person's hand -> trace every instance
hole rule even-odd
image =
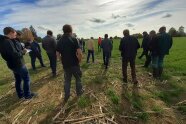
[[[23,54],[26,54],[27,53],[27,49],[25,47],[23,50]]]

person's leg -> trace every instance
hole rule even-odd
[[[89,60],[91,52],[92,51],[88,50],[87,63],[89,63]]]
[[[136,78],[136,73],[135,62],[135,58],[131,58],[130,61],[131,72],[132,80],[134,84],[137,84],[138,82]]]
[[[126,84],[127,82],[127,67],[128,63],[127,59],[123,58],[122,59],[122,68],[123,80]]]
[[[73,70],[72,69],[73,73],[74,78],[75,76],[76,82],[76,92],[77,96],[78,96],[82,95],[83,91],[82,89],[82,85],[81,81],[82,73],[79,66],[74,67],[72,68]]]
[[[163,72],[163,65],[164,59],[164,55],[160,55],[158,59],[158,63],[159,73],[160,78]]]
[[[137,58],[142,59],[142,57],[143,57],[145,53],[144,48],[142,54]]]
[[[107,52],[106,55],[106,70],[108,68],[110,56],[110,52]]]
[[[153,76],[155,78],[157,78],[159,74],[158,65],[158,57],[156,56],[152,56],[152,62]]]
[[[49,58],[50,62],[50,66],[52,71],[52,73],[55,77],[56,73],[56,65],[57,61],[56,58],[57,60],[56,54],[50,53],[51,54],[48,53]]]
[[[21,83],[22,81],[20,74],[19,74],[15,72],[12,73],[14,73],[15,81],[15,86],[17,95],[19,98],[23,98],[24,96]]]
[[[147,53],[146,58],[146,59],[144,67],[148,68],[149,64],[150,66],[151,60],[151,55]]]
[[[37,68],[35,66],[36,56],[32,55],[29,57],[31,57],[31,61],[32,69],[35,70]]]
[[[72,77],[72,69],[70,68],[66,69],[64,69],[64,80],[65,78],[64,87],[65,95],[64,100],[65,102],[69,99],[70,95],[71,79]]]
[[[105,66],[106,64],[106,58],[105,60],[106,55],[104,51],[103,52],[103,61]]]
[[[94,64],[94,49],[92,52],[92,61]]]
[[[38,58],[40,63],[42,67],[46,67],[45,66],[43,62],[42,55],[40,54],[38,54],[37,57]]]
[[[26,67],[27,66],[22,66],[24,67],[20,68],[20,73],[22,80],[23,78],[24,84],[23,83],[24,96],[27,100],[28,99],[32,98],[34,96],[31,96],[30,87],[30,80],[29,73]]]

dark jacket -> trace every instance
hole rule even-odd
[[[26,42],[28,43],[25,43],[25,47],[28,49],[31,49],[31,53],[30,51],[29,54],[31,56],[40,56],[41,54],[41,49],[39,44],[35,41],[31,42],[33,43]]]
[[[51,53],[55,54],[56,52],[56,40],[50,36],[47,36],[43,38],[42,42],[42,46],[44,50],[46,50],[47,53]]]
[[[103,52],[111,52],[113,47],[113,46],[110,39],[106,38],[108,39],[103,39],[103,41],[101,43],[101,47],[103,50]]]
[[[148,49],[150,50],[152,56],[156,56],[159,55],[159,51],[158,38],[157,36],[153,36],[155,37],[151,37],[150,40]]]
[[[172,42],[173,44],[172,38],[169,34],[165,33],[161,33],[158,35],[159,45],[159,54],[162,55],[168,55],[169,54],[169,50],[172,46]]]
[[[150,41],[149,35],[145,35],[147,36],[144,36],[142,42],[142,46],[141,46],[146,52],[148,50],[148,46]]]
[[[2,58],[6,61],[7,65],[10,69],[20,68],[21,67],[25,64],[24,61],[23,57],[23,53],[21,45],[18,41],[9,39],[8,37],[0,35],[0,51]]]
[[[61,39],[58,41],[57,46],[57,50],[61,55],[61,57],[64,70],[65,69],[75,66],[79,66],[79,62],[77,57],[76,55],[77,49],[81,48],[80,47],[78,43],[78,40],[75,38],[67,35],[63,35]]]
[[[121,51],[121,56],[124,58],[135,58],[137,53],[137,49],[141,48],[140,47],[140,45],[138,41],[135,37],[131,36],[126,36],[122,38],[120,42],[119,50]]]

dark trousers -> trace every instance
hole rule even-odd
[[[111,55],[110,52],[103,52],[103,61],[105,66],[108,67],[109,63],[110,55]]]
[[[47,53],[50,63],[50,66],[53,74],[55,75],[56,73],[56,69],[57,57],[55,53]]]
[[[74,76],[76,80],[76,93],[78,96],[82,94],[82,86],[81,81],[82,73],[79,66],[75,66],[73,67],[69,67],[71,68],[64,69],[64,77],[65,81],[64,85],[65,97],[66,101],[70,96],[70,94],[71,80],[72,76]]]
[[[85,51],[85,46],[83,44],[83,54]]]
[[[14,69],[12,69],[13,73],[14,73],[15,81],[15,85],[17,96],[20,98],[25,97],[25,98],[30,96],[30,79],[28,71],[26,67],[27,66],[22,66],[22,67]],[[22,87],[22,79],[24,83],[23,84],[23,90]]]
[[[144,67],[148,67],[150,65],[151,61],[151,54],[150,53],[146,55],[146,60],[144,66]]]
[[[136,75],[135,62],[135,58],[122,58],[122,67],[123,79],[126,80],[127,80],[127,69],[128,63],[130,63],[131,71],[132,80],[135,81],[136,81]]]
[[[89,62],[90,56],[91,54],[92,58],[92,62],[94,62],[94,50],[88,50],[87,63]]]
[[[37,54],[39,55],[33,55],[29,56],[31,57],[31,64],[33,69],[35,70],[36,69],[35,64],[36,59],[37,57],[42,67],[44,66],[43,60],[41,54]]]

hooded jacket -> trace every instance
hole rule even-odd
[[[24,64],[23,54],[21,45],[18,41],[10,39],[8,37],[1,35],[0,36],[0,52],[2,57],[6,62],[8,67],[11,69],[19,68],[23,66]]]

